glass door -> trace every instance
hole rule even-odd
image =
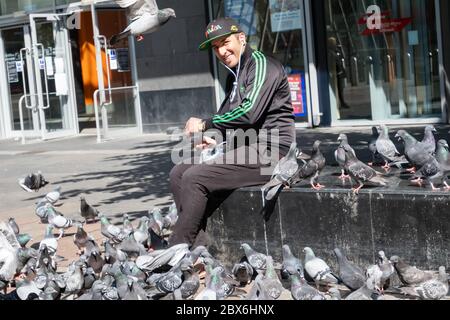
[[[229,0],[223,1],[211,0],[212,19],[227,16],[236,20],[240,25],[247,36],[247,40],[252,49],[260,51],[267,55],[275,58],[283,64],[290,85],[292,101],[297,126],[311,126],[313,122],[310,83],[310,76],[308,63],[307,42],[307,34],[305,17],[307,13],[305,1],[297,0],[265,0],[261,1],[247,0]],[[221,90],[219,96],[223,100],[229,72],[220,66],[217,69]]]
[[[426,0],[381,0],[377,1],[355,0],[325,0],[328,58],[332,120],[363,120],[384,121],[389,120],[393,123],[407,119],[429,121],[429,119],[442,119],[440,80],[438,67],[439,51],[438,35],[440,26],[437,12],[436,1]]]
[[[128,134],[137,134],[142,132],[142,122],[140,112],[138,88],[136,84],[136,75],[134,67],[134,42],[126,38],[113,45],[109,45],[109,40],[112,36],[121,32],[126,28],[129,22],[126,15],[126,11],[120,9],[100,8],[95,8],[92,4],[92,19],[94,40],[96,57],[98,84],[97,95],[94,94],[94,103],[98,103],[98,111],[101,115],[101,121],[102,127],[101,133],[102,139],[109,139],[117,137],[122,137]]]
[[[33,60],[34,66],[34,75],[36,87],[36,97],[40,123],[40,130],[43,139],[53,138],[78,134],[78,126],[76,110],[75,106],[76,102],[74,91],[71,51],[64,15],[52,14],[30,14],[30,22]]]
[[[39,136],[39,119],[36,98],[33,94],[35,91],[32,56],[31,51],[31,40],[29,28],[27,25],[7,28],[1,30],[2,41],[1,46],[1,55],[4,62],[3,71],[5,69],[6,83],[2,84],[5,94],[2,98],[2,103],[5,107],[3,111],[6,136],[11,137],[18,136],[22,130],[24,136]]]

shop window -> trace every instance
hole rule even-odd
[[[333,120],[351,120],[355,119],[376,120],[413,118],[442,117],[438,56],[437,23],[435,1],[427,0],[380,0],[374,6],[371,2],[356,0],[325,0],[329,76],[330,74],[330,100]]]
[[[248,43],[253,49],[261,51],[267,55],[275,58],[282,63],[289,78],[294,108],[297,122],[308,122],[307,90],[306,79],[307,79],[304,49],[304,15],[303,2],[299,0],[224,0],[218,1],[212,0],[213,18],[228,16],[236,19],[246,34]],[[228,73],[224,68],[218,68],[220,82],[225,92]],[[225,98],[223,92],[221,98]]]

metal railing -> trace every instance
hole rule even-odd
[[[96,89],[93,95],[95,117],[96,123],[97,143],[101,143],[102,141],[101,137],[101,133],[99,113],[99,107],[98,96],[100,92],[108,91],[111,96],[111,91],[117,91],[133,89],[135,96],[138,90],[138,86],[135,86],[111,87],[103,89]],[[106,106],[112,104],[112,97],[109,102],[103,101],[100,103],[101,107],[102,124],[103,134],[107,138],[108,126],[108,122],[107,111]]]

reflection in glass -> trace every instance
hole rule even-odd
[[[306,109],[305,68],[305,63],[303,39],[303,14],[301,1],[297,0],[227,0],[223,1],[213,0],[212,2],[213,6],[214,18],[228,16],[237,20],[247,35],[247,40],[252,49],[263,51],[266,55],[274,57],[284,65],[287,74],[292,76],[293,92],[293,99],[298,98],[298,102],[302,104],[304,115],[296,117],[296,121],[304,122],[308,120]],[[219,76],[220,82],[225,88],[226,79],[228,72],[223,68],[219,68]],[[302,83],[297,84],[299,78]]]
[[[371,2],[358,0],[325,0],[329,74],[331,103],[334,120],[363,119],[381,120],[386,119],[428,117],[441,117],[440,86],[438,67],[438,47],[434,1],[422,0],[384,0],[376,2],[381,12],[381,28],[369,29],[371,19],[366,15],[366,11]]]
[[[7,70],[7,78],[10,96],[10,102],[12,125],[13,130],[20,130],[19,100],[24,93],[24,87],[23,74],[25,77],[25,83],[27,92],[30,93],[29,84],[27,62],[25,54],[23,54],[23,65],[22,66],[20,52],[25,46],[24,39],[24,31],[23,27],[18,27],[20,28],[7,29],[0,31],[4,41],[5,57],[5,70]],[[24,104],[23,108],[24,130],[33,130],[32,111],[27,109]],[[31,105],[31,101],[29,99],[27,104]],[[20,64],[22,67],[22,71],[20,71]]]

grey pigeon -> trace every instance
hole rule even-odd
[[[302,250],[305,254],[304,265],[304,269],[312,279],[313,279],[317,287],[321,284],[329,285],[330,284],[337,284],[339,281],[337,276],[333,274],[330,268],[327,263],[323,260],[315,256],[313,251],[310,247],[306,247]]]
[[[187,259],[183,259],[181,262],[180,268],[183,274],[183,282],[179,288],[181,295],[182,299],[187,299],[193,296],[198,290],[200,286],[200,279],[198,273],[194,272],[192,263]]]
[[[447,181],[448,177],[450,173],[450,157],[449,146],[446,140],[442,139],[438,141],[437,146],[435,157],[438,162],[440,166],[440,168],[443,174],[442,173],[441,183],[446,187],[444,187],[447,191],[450,190],[450,187]]]
[[[151,244],[151,240],[150,235],[148,229],[148,224],[149,218],[146,216],[140,217],[140,221],[138,226],[136,230],[134,231],[133,236],[136,241],[141,244],[149,248]]]
[[[380,125],[380,133],[376,142],[376,146],[377,152],[383,159],[385,161],[385,165],[383,167],[387,172],[390,168],[389,164],[394,162],[396,166],[400,168],[402,163],[408,163],[405,157],[400,155],[400,153],[392,141],[389,137],[389,131],[388,127],[384,125]]]
[[[18,182],[21,188],[28,192],[35,192],[39,191],[39,189],[43,187],[49,183],[43,176],[40,170],[36,173],[32,173],[23,178],[19,178]]]
[[[110,45],[114,45],[120,40],[126,38],[130,35],[136,36],[137,41],[143,40],[143,34],[155,32],[163,25],[169,21],[171,17],[176,17],[174,9],[168,8],[159,10],[157,5],[156,0],[114,0],[121,8],[127,8],[127,16],[131,22],[122,32],[111,37],[110,41]]]
[[[354,291],[358,289],[363,286],[365,282],[365,278],[363,270],[355,264],[349,261],[340,248],[336,248],[333,250],[336,256],[339,266],[339,277],[342,281],[350,290]]]
[[[359,160],[348,146],[345,145],[341,147],[345,150],[346,157],[345,168],[349,173],[352,178],[358,183],[358,187],[352,189],[355,194],[358,194],[360,189],[364,186],[364,183],[369,182],[375,183],[383,186],[387,186],[387,181],[381,176],[382,174],[376,171],[372,168]]]
[[[240,263],[237,263],[233,266],[232,271],[233,274],[235,279],[239,282],[241,286],[245,286],[246,285],[250,282],[253,275],[253,268],[248,262],[244,261]]]
[[[245,253],[245,255],[248,261],[253,268],[257,270],[262,270],[266,268],[266,255],[258,252],[256,251],[252,248],[246,243],[241,244],[241,249],[243,249]]]
[[[390,285],[390,280],[391,276],[395,273],[395,268],[391,261],[387,258],[384,252],[385,251],[379,251],[378,254],[378,260],[377,264],[382,272],[382,275],[380,281],[382,290],[386,290]]]
[[[294,300],[325,300],[325,296],[318,290],[307,283],[305,279],[297,274],[290,275],[291,283],[291,295]]]
[[[209,276],[207,276],[206,288],[199,293],[195,298],[195,300],[218,300],[224,297],[218,296],[218,292],[223,285],[223,281],[220,275],[221,271],[220,266],[215,269],[211,269],[211,266],[207,266],[206,271]]]
[[[146,292],[143,289],[137,282],[130,278],[129,277],[127,281],[128,284],[127,289],[128,289],[122,299],[125,300],[148,300]]]
[[[283,290],[283,287],[277,274],[274,268],[273,262],[273,258],[270,256],[266,256],[266,270],[264,276],[261,281],[261,286],[262,295],[268,299],[272,300],[276,300],[280,297]]]
[[[369,150],[371,153],[372,157],[372,161],[368,163],[369,166],[373,166],[374,164],[378,162],[378,160],[382,160],[380,155],[378,154],[376,146],[376,142],[378,138],[379,134],[377,127],[373,126],[372,127],[372,135],[370,141],[368,142],[368,146]]]
[[[8,220],[8,223],[11,227],[13,231],[16,235],[19,235],[20,231],[19,227],[16,222],[14,218],[10,217]]]
[[[348,143],[348,139],[346,134],[340,134],[337,140],[341,142],[340,143],[339,147],[335,150],[334,156],[336,161],[341,169],[341,175],[339,178],[343,180],[344,180],[351,177],[350,176],[346,174],[345,165],[345,152],[343,148],[341,146],[345,145],[349,145]]]
[[[428,280],[432,279],[432,274],[419,269],[414,266],[410,266],[397,256],[393,256],[389,259],[394,265],[395,268],[402,283],[406,285],[412,285],[421,283]]]
[[[413,174],[411,182],[416,183],[420,186],[422,186],[423,179],[427,180],[431,187],[432,191],[440,191],[440,188],[435,188],[434,184],[436,180],[443,181],[445,177],[445,172],[443,171],[441,166],[434,156],[430,155],[428,161],[418,170]]]
[[[439,300],[447,296],[449,289],[449,285],[448,276],[446,270],[444,266],[439,266],[439,273],[437,277],[423,282],[412,287],[405,287],[401,288],[401,291],[406,294],[417,296],[424,300]]]
[[[100,273],[105,263],[104,260],[101,255],[100,250],[98,246],[93,239],[89,239],[86,244],[85,255],[87,258],[86,263],[89,267],[93,269],[95,273]]]
[[[164,217],[164,227],[168,229],[170,229],[174,226],[178,219],[178,213],[177,208],[175,203],[172,203],[168,210],[168,212]]]
[[[134,232],[134,228],[129,218],[129,215],[126,213],[123,214],[122,223],[122,229],[126,236]]]
[[[95,221],[97,218],[99,214],[98,210],[93,207],[89,204],[87,202],[85,198],[86,197],[80,196],[80,212],[81,216],[85,219],[85,222],[88,222],[88,220]]]
[[[410,169],[406,170],[413,173],[416,171],[416,167],[420,169],[423,165],[429,161],[432,156],[432,153],[428,144],[417,141],[414,137],[404,130],[399,130],[395,137],[399,138],[404,144],[404,153],[406,158],[410,163],[413,167]]]
[[[73,241],[76,246],[77,246],[78,250],[78,254],[82,255],[81,254],[86,246],[86,244],[90,238],[90,237],[84,229],[82,224],[77,222],[77,223],[73,224],[77,227],[77,232],[74,234]]]
[[[84,283],[84,276],[82,270],[82,264],[79,262],[75,262],[73,271],[69,271],[65,273],[66,284],[65,291],[64,289],[65,294],[73,294],[78,295],[81,291],[83,289]]]
[[[377,300],[380,292],[380,281],[382,274],[382,272],[377,265],[371,265],[366,271],[366,279],[365,283],[362,287],[348,295],[344,300]]]
[[[68,228],[72,227],[75,221],[58,214],[51,204],[47,204],[47,212],[48,222],[55,227],[60,229],[59,239],[60,238],[62,238],[64,234],[64,230]]]
[[[141,255],[146,253],[146,251],[142,244],[138,243],[135,239],[133,235],[134,234],[131,234],[123,240],[118,246],[118,250],[119,249],[126,253],[128,257],[132,258],[136,258]]]
[[[31,235],[27,234],[18,234],[16,237],[17,240],[23,249],[27,244],[28,242],[32,240],[32,239]]]
[[[61,194],[61,186],[57,186],[54,190],[46,194],[45,199],[46,200],[53,205],[59,201]]]
[[[100,218],[101,224],[101,234],[115,243],[119,243],[123,241],[124,240],[126,235],[125,234],[122,229],[117,226],[113,225],[105,215],[99,213],[98,217]]]
[[[321,141],[318,140],[313,143],[311,158],[307,163],[300,167],[294,176],[292,180],[292,185],[293,185],[305,179],[310,178],[310,183],[313,189],[320,190],[326,186],[320,184],[317,180],[326,163],[326,159],[321,152],[320,147]]]
[[[289,245],[286,244],[282,246],[282,252],[283,260],[282,264],[281,275],[283,279],[289,279],[291,275],[296,274],[298,274],[300,277],[304,277],[304,272],[301,260],[293,255],[289,246]]]
[[[264,200],[269,201],[273,199],[280,190],[284,187],[289,186],[292,178],[299,168],[296,155],[297,151],[297,146],[296,141],[292,142],[289,150],[287,154],[279,160],[273,171],[270,181],[263,186],[261,188]]]
[[[39,246],[39,250],[43,249],[44,244],[48,250],[49,254],[54,255],[55,255],[56,252],[58,247],[58,239],[54,237],[53,232],[53,226],[51,225],[47,225],[45,234],[44,239],[40,242]]]
[[[427,125],[424,130],[424,137],[421,142],[425,145],[425,149],[426,151],[431,153],[432,154],[435,152],[436,148],[436,141],[433,133],[437,131],[433,125]]]

